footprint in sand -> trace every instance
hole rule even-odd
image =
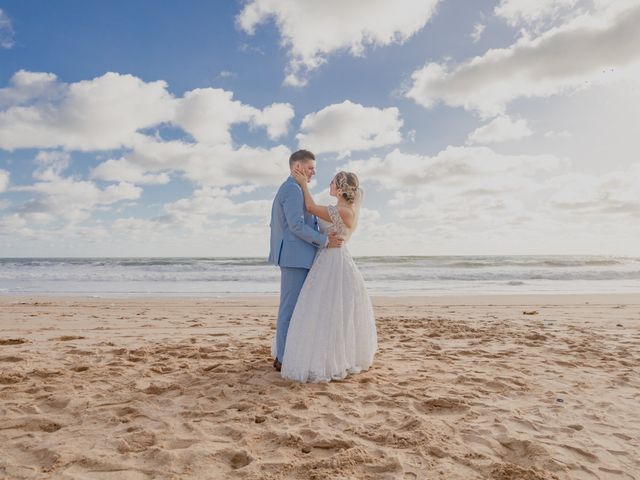
[[[227,408],[235,410],[239,412],[245,411],[251,409],[252,409],[253,405],[249,403],[245,402],[239,402],[234,404]]]
[[[219,453],[220,457],[234,470],[242,468],[250,464],[254,459],[246,452],[242,450],[225,450]]]
[[[71,347],[67,349],[67,353],[75,355],[84,356],[96,356],[97,352],[96,351],[88,350],[82,350],[77,348],[73,346],[69,346]]]
[[[13,339],[0,339],[0,345],[15,345],[27,343],[27,340],[20,338],[15,338]]]
[[[51,340],[64,341],[68,341],[84,339],[87,337],[82,336],[64,335],[53,339]]]
[[[607,451],[613,455],[618,456],[626,456],[629,454],[624,450],[619,450],[607,449]]]
[[[63,372],[58,370],[35,369],[28,373],[29,376],[34,376],[42,378],[50,378],[58,376],[63,375]]]
[[[336,437],[334,438],[321,438],[314,440],[309,445],[314,448],[329,450],[335,449],[339,450],[346,449],[353,447],[355,444],[352,440],[344,439]]]
[[[46,411],[52,411],[57,412],[66,408],[69,404],[72,398],[67,396],[61,395],[51,395],[43,401],[38,404],[40,408]]]
[[[491,478],[503,480],[548,480],[550,477],[543,473],[538,473],[537,471],[530,469],[526,469],[514,464],[508,463],[495,463],[491,465]],[[554,476],[550,478],[558,478]]]
[[[173,367],[165,365],[155,365],[157,366],[153,366],[150,370],[155,373],[162,374],[166,374],[174,371],[175,370]]]
[[[2,356],[4,357],[0,357],[0,362],[11,362],[11,363],[23,361],[24,360],[22,357],[14,356]]]
[[[468,410],[469,406],[463,402],[452,398],[435,398],[424,401],[414,403],[415,408],[420,412],[430,414],[434,413],[439,414],[448,414],[459,413]]]
[[[308,405],[306,401],[305,400],[301,400],[293,404],[291,408],[298,410],[306,410],[308,409]]]
[[[240,430],[226,425],[223,425],[218,427],[213,430],[213,434],[220,437],[224,438],[228,441],[230,439],[234,441],[240,441],[244,436],[244,432]]]
[[[28,459],[25,463],[33,467],[39,467],[42,472],[48,472],[55,468],[60,460],[60,455],[53,451],[47,448],[40,448],[36,450],[28,450],[24,452],[26,454]]]
[[[613,474],[618,475],[623,475],[624,473],[622,470],[609,468],[603,467],[598,467],[599,470],[604,472]]]
[[[143,356],[129,355],[127,358],[128,361],[136,363],[137,362],[145,361],[145,356]]]
[[[152,384],[146,388],[142,390],[145,393],[152,395],[158,395],[162,394],[171,390],[180,390],[180,386],[173,384],[168,384],[164,385],[156,384]]]
[[[119,453],[138,452],[145,451],[156,444],[156,438],[155,433],[142,430],[131,433],[123,437],[118,444],[117,449]]]
[[[548,469],[562,468],[560,464],[554,460],[548,450],[541,443],[534,441],[517,439],[509,436],[505,436],[501,438],[496,438],[505,450],[501,456],[504,461],[518,464],[524,467],[538,467],[543,465]],[[513,477],[516,478],[530,478],[528,477]]]
[[[133,407],[128,406],[126,407],[122,407],[115,410],[116,415],[121,416],[136,416],[139,414],[139,410]]]
[[[542,334],[536,333],[532,333],[534,334],[526,335],[525,337],[526,339],[534,341],[543,341],[547,339],[547,336]]]
[[[6,430],[11,429],[17,429],[29,432],[39,431],[51,433],[59,430],[64,426],[56,422],[45,418],[35,417],[25,417],[7,420],[2,428]]]
[[[49,433],[51,433],[57,431],[63,427],[59,424],[55,422],[49,421],[44,421],[46,422],[41,422],[38,426],[39,430]]]
[[[188,448],[195,444],[201,441],[197,439],[179,438],[172,438],[163,443],[161,446],[169,450],[175,450]]]

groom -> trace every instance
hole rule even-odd
[[[298,297],[313,261],[318,248],[327,248],[340,247],[343,242],[342,238],[334,234],[326,235],[319,232],[317,218],[305,210],[302,189],[291,176],[280,186],[273,201],[270,227],[271,229],[269,263],[279,266],[281,271],[280,303],[276,327],[276,357],[274,361],[274,369],[281,371],[281,363],[283,359],[288,328]],[[290,171],[301,171],[309,182],[315,174],[315,155],[308,150],[300,150],[293,153],[289,159]]]

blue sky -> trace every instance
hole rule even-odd
[[[350,247],[355,254],[640,254],[639,127],[634,119],[640,111],[640,34],[628,23],[640,17],[640,2],[633,0],[374,1],[370,2],[246,0],[242,2],[178,1],[44,2],[9,0],[0,5],[0,256],[267,255],[269,204],[278,185],[287,176],[287,154],[302,146],[318,153],[318,173],[313,189],[321,201],[330,202],[326,187],[335,171],[346,168],[359,174],[367,195],[362,223]]]

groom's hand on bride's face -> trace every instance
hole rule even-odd
[[[342,246],[344,242],[344,238],[340,235],[334,233],[330,233],[329,236],[329,241],[327,247],[330,248],[337,248]]]

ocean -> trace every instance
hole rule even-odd
[[[587,256],[398,256],[394,257],[356,257],[355,261],[363,275],[370,293],[374,295],[418,295],[560,293],[640,293],[640,257]],[[266,263],[263,258],[0,258],[0,295],[23,295],[132,296],[136,295],[217,296],[256,294],[277,294],[279,290],[279,269]]]

